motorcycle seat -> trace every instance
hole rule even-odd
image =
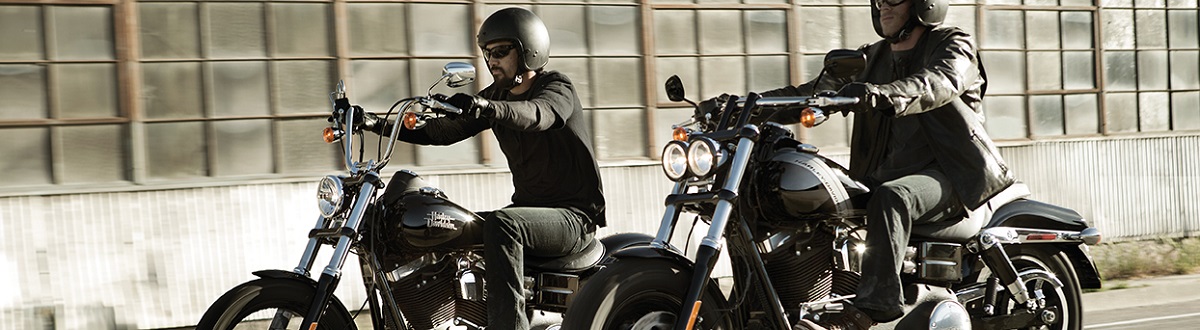
[[[565,256],[557,257],[541,257],[526,255],[525,260],[525,264],[526,268],[544,271],[575,272],[586,270],[598,264],[605,254],[605,248],[599,239],[593,238],[581,252]]]
[[[1018,182],[1003,190],[983,205],[976,209],[953,218],[931,223],[914,225],[912,229],[912,241],[932,241],[956,243],[966,243],[976,236],[987,222],[991,219],[993,214],[1002,206],[1015,200],[1028,197],[1030,193],[1027,185]]]

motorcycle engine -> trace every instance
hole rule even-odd
[[[795,308],[803,303],[829,298],[832,293],[841,296],[855,294],[859,276],[855,273],[838,269],[834,263],[833,236],[828,232],[819,230],[805,233],[775,234],[771,239],[782,243],[773,245],[777,248],[764,255],[764,263],[771,281],[785,308]]]
[[[398,306],[413,329],[434,329],[447,323],[456,317],[476,325],[484,325],[487,321],[486,303],[483,299],[475,300],[464,299],[457,276],[457,268],[452,261],[442,260],[419,269],[391,283],[392,293]]]

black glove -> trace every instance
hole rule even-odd
[[[850,110],[858,112],[863,111],[873,110],[886,107],[892,107],[891,102],[881,92],[875,84],[860,82],[855,82],[843,86],[836,95],[846,97],[857,97],[860,101],[857,105],[849,106]]]
[[[490,117],[494,114],[494,110],[491,105],[491,102],[484,98],[479,96],[462,93],[457,93],[452,96],[448,97],[442,94],[436,94],[432,97],[436,100],[450,104],[462,110],[462,115],[471,118]]]
[[[697,110],[701,118],[707,115],[708,119],[714,121],[719,119],[723,108],[727,103],[729,96],[728,94],[722,94],[722,95],[708,99],[698,103]]]

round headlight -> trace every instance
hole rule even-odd
[[[720,150],[716,141],[708,138],[697,138],[691,142],[687,152],[688,158],[688,166],[691,173],[699,177],[704,177],[710,175],[714,169],[720,166],[724,158]]]
[[[671,181],[678,181],[687,175],[687,167],[686,142],[678,141],[670,141],[666,146],[663,151],[661,159],[663,168],[666,175]]]
[[[341,179],[335,176],[325,176],[319,183],[317,194],[318,204],[322,215],[326,217],[330,217],[337,213],[342,208],[343,202],[343,183]]]

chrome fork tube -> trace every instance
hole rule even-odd
[[[303,255],[299,263],[293,271],[294,273],[302,275],[306,277],[310,277],[310,271],[314,263],[314,259],[319,250],[320,246],[317,238],[315,237],[309,239]],[[314,229],[320,229],[324,228],[325,217],[319,216],[315,225],[314,224]]]
[[[754,142],[749,138],[744,137],[739,140],[732,164],[727,177],[722,188],[737,195],[743,177],[747,168],[754,144]],[[701,245],[719,249],[720,244],[724,230],[729,220],[734,206],[732,202],[721,198],[718,202],[712,217],[712,222],[708,232],[705,237],[701,240]]]
[[[368,181],[363,183],[356,200],[355,204],[350,213],[345,227],[350,229],[354,236],[357,234],[360,224],[369,201],[377,189],[373,182]],[[345,235],[339,238],[329,264],[327,265],[322,273],[333,276],[340,276],[340,273],[355,237]]]
[[[666,209],[655,238],[650,244],[654,248],[665,249],[669,247],[669,242],[672,236],[674,225],[680,213],[679,207],[672,203],[666,205]],[[676,182],[671,194],[681,194],[687,192],[687,185],[683,182]]]

